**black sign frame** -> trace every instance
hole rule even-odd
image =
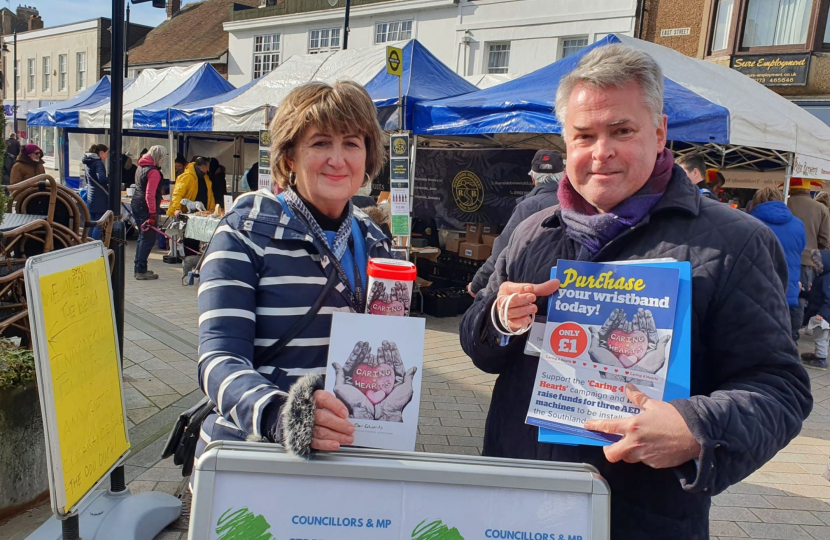
[[[741,73],[766,86],[807,86],[811,53],[794,53],[792,54],[767,54],[735,55],[731,58],[730,67]]]

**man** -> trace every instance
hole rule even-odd
[[[472,281],[468,286],[468,292],[473,296],[485,287],[494,269],[499,255],[507,245],[513,232],[520,223],[530,216],[541,210],[558,204],[557,192],[558,188],[558,182],[563,175],[564,167],[561,153],[551,150],[538,150],[532,161],[530,175],[535,186],[530,192],[519,199],[508,222],[501,234],[494,243],[492,254],[477,272]]]
[[[19,155],[20,151],[20,143],[18,137],[16,133],[11,133],[7,141],[7,153],[11,154],[15,158]]]
[[[174,163],[175,173],[177,178],[180,175],[184,172],[187,165],[187,161],[182,154],[178,153]]]
[[[802,178],[791,178],[790,185],[790,195],[786,203],[793,215],[802,221],[805,229],[806,237],[806,246],[801,256],[800,284],[803,291],[809,291],[816,276],[814,265],[810,254],[812,249],[826,249],[830,244],[830,216],[826,207],[818,201],[813,200],[810,194],[810,181]],[[803,297],[799,302],[800,309],[802,314],[807,302]]]
[[[707,172],[705,161],[702,155],[695,153],[691,153],[679,157],[675,162],[678,165],[683,169],[691,182],[699,188],[702,195],[713,200],[718,200],[706,182]]]
[[[809,381],[790,335],[784,286],[787,270],[781,247],[771,231],[758,220],[702,197],[665,147],[667,119],[662,113],[663,77],[659,66],[645,53],[616,44],[596,48],[584,56],[575,70],[561,80],[555,106],[567,149],[566,175],[559,183],[559,206],[541,211],[520,224],[500,258],[487,288],[481,291],[462,321],[460,335],[464,350],[481,370],[498,375],[485,428],[484,455],[583,463],[594,465],[611,487],[611,538],[628,539],[708,539],[710,498],[755,471],[797,435],[812,406]],[[539,360],[523,354],[527,334],[503,339],[501,332],[527,327],[537,312],[547,313],[547,297],[558,289],[559,281],[549,280],[550,270],[559,260],[610,261],[666,257],[691,262],[693,279],[690,398],[666,402],[650,399],[630,384],[625,394],[643,412],[622,420],[592,420],[585,428],[624,436],[608,447],[551,445],[537,442],[537,428],[524,424]],[[491,309],[498,320],[509,297],[513,296],[500,331],[494,325]]]

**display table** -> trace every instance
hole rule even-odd
[[[221,220],[220,218],[215,218],[208,216],[187,215],[187,223],[184,234],[185,238],[197,240],[204,242],[210,242],[213,235]]]

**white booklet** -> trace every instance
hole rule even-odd
[[[419,415],[425,329],[425,319],[336,312],[333,316],[325,385],[325,389],[340,399],[349,409],[349,420],[355,427],[355,446],[393,450],[414,451]]]

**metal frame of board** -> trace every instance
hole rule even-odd
[[[364,449],[351,449],[330,453],[317,453],[311,460],[302,460],[286,453],[281,445],[260,443],[218,441],[210,444],[195,465],[193,495],[189,535],[190,540],[210,538],[214,487],[217,473],[228,472],[357,479],[457,485],[585,494],[590,494],[590,540],[610,540],[610,487],[593,466],[583,464],[462,456],[442,454],[398,452]]]

